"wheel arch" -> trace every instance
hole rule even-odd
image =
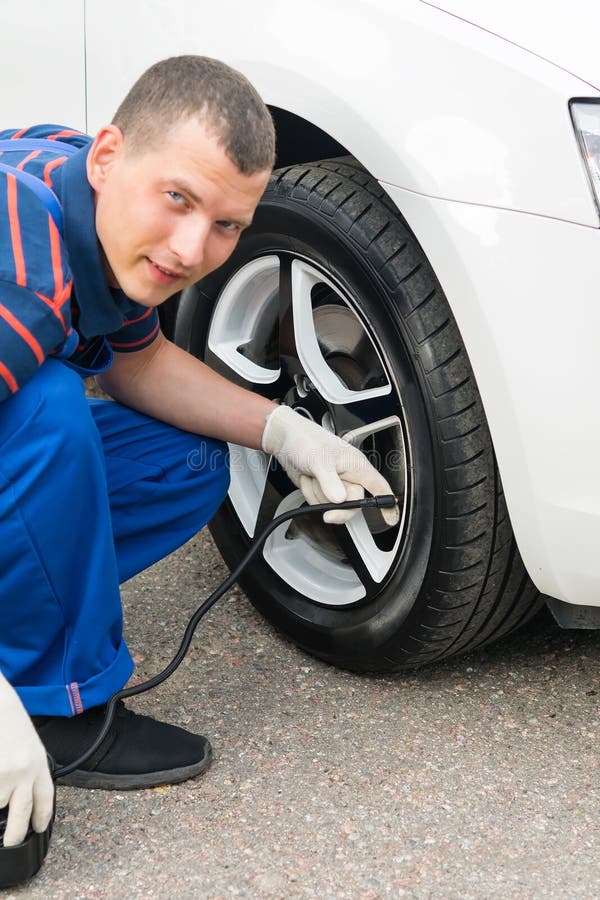
[[[350,155],[349,149],[339,142],[329,133],[305,118],[286,109],[273,105],[268,105],[274,121],[276,133],[276,168],[298,164],[331,157]]]

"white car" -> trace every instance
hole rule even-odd
[[[219,57],[247,74],[272,109],[278,132],[278,166],[254,221],[229,262],[162,310],[164,329],[173,339],[239,383],[288,404],[360,445],[379,466],[402,501],[400,526],[387,530],[378,514],[357,516],[348,526],[326,526],[313,519],[279,528],[241,583],[255,605],[303,648],[334,663],[358,670],[394,671],[471,649],[514,630],[546,602],[565,626],[600,627],[600,429],[598,418],[600,311],[600,6],[590,0],[506,0],[488,4],[471,0],[361,0],[278,3],[272,0],[202,4],[188,0],[61,0],[4,9],[2,44],[3,128],[50,120],[93,132],[108,119],[141,70],[162,57],[190,52]],[[289,480],[261,454],[233,447],[230,497],[212,524],[214,536],[229,565],[240,560],[260,523],[301,501]]]

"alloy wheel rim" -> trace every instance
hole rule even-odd
[[[388,529],[378,511],[360,511],[344,526],[326,525],[315,517],[284,524],[269,537],[262,551],[265,562],[292,588],[315,603],[338,608],[364,602],[378,593],[402,555],[411,516],[412,470],[408,427],[399,389],[383,351],[348,288],[311,259],[282,250],[258,256],[237,269],[223,286],[216,300],[208,332],[206,361],[228,378],[292,408],[361,448],[390,482],[400,501],[400,522]],[[262,452],[230,445],[231,481],[228,498],[248,540],[274,516],[301,504],[304,499],[275,461]]]

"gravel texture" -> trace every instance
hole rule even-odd
[[[136,708],[209,735],[216,755],[208,773],[182,785],[122,794],[66,788],[58,789],[58,816],[48,858],[40,874],[29,885],[6,892],[7,898],[214,898],[241,897],[358,898],[594,898],[600,896],[598,759],[600,634],[592,632],[561,632],[545,617],[495,647],[427,669],[394,677],[362,677],[332,668],[300,652],[265,623],[235,588],[205,617],[183,666],[168,683],[134,704]],[[157,672],[174,652],[189,614],[227,572],[206,532],[123,587],[128,642],[138,665],[136,679]]]

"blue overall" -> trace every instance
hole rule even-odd
[[[60,361],[48,359],[22,389],[0,406],[0,669],[18,692],[29,713],[70,716],[103,702],[128,680],[134,667],[123,636],[119,583],[135,575],[185,542],[210,520],[229,488],[225,445],[175,429],[113,402],[86,399],[81,378]]]
[[[103,702],[126,683],[134,666],[122,634],[122,615],[119,584],[153,564],[189,539],[210,520],[225,496],[229,482],[226,444],[182,431],[110,401],[87,400],[81,376],[107,367],[113,355],[104,339],[91,369],[50,356],[0,406],[0,669],[15,688],[30,714],[71,716]],[[118,324],[124,320],[107,298],[103,315]],[[71,168],[81,178],[85,156]],[[73,354],[73,341],[69,338],[64,356]],[[85,314],[99,316],[88,308]]]

